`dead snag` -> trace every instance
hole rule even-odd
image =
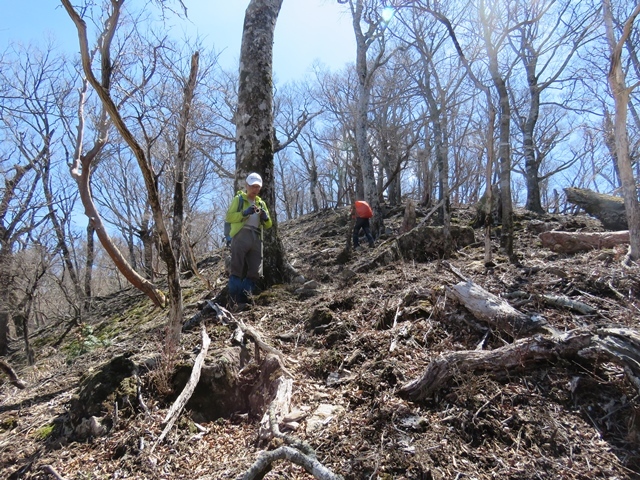
[[[529,316],[517,310],[504,300],[493,294],[471,281],[468,280],[446,288],[449,293],[478,319],[485,322],[491,326],[507,333],[515,337],[530,333],[541,328],[546,322],[541,316]]]
[[[622,366],[630,382],[640,392],[640,336],[636,330],[615,328],[602,328],[594,330],[576,330],[560,335],[535,336],[518,340],[510,345],[490,351],[481,351],[475,350],[454,352],[440,356],[429,364],[423,376],[404,385],[400,390],[400,395],[414,401],[429,398],[438,391],[459,373],[480,372],[520,372],[536,368],[540,363],[554,361],[560,358],[568,360],[584,359],[597,362],[613,362]]]
[[[167,414],[164,420],[165,428],[152,448],[152,451],[165,437],[168,433],[179,416],[182,410],[191,397],[198,383],[203,364],[207,354],[210,343],[210,339],[203,324],[202,329],[202,348],[195,360],[191,375],[183,390],[174,403]]]
[[[596,249],[611,248],[615,246],[629,244],[630,239],[628,230],[615,232],[573,232],[555,231],[543,232],[539,236],[543,247],[551,250],[557,253],[573,253],[592,250]]]
[[[260,424],[259,435],[259,440],[266,443],[273,437],[273,430],[270,419],[270,411],[274,416],[283,417],[289,413],[291,403],[293,384],[293,380],[285,376],[285,370],[280,360],[277,356],[268,354],[261,366],[259,379],[249,398],[252,411],[258,412],[263,411],[265,412]],[[269,408],[264,408],[269,404]]]
[[[0,359],[0,369],[8,376],[11,383],[18,388],[22,389],[26,388],[26,383],[21,380],[10,365],[6,362]]]

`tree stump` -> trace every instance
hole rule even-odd
[[[421,225],[406,233],[400,236],[396,239],[401,258],[419,261],[427,261],[442,257],[446,250],[444,229],[440,227]],[[475,236],[472,228],[452,225],[450,228],[451,239],[452,245],[449,246],[449,251],[454,251],[475,242]]]

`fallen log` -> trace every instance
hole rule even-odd
[[[489,351],[470,350],[454,352],[442,355],[431,362],[422,377],[412,380],[400,388],[399,395],[415,401],[430,398],[460,373],[478,373],[507,372],[512,375],[538,368],[541,364],[552,363],[556,365],[559,358],[571,361],[580,360],[589,360],[596,364],[608,362],[618,363],[624,370],[627,378],[640,393],[640,336],[636,330],[617,328],[600,328],[593,330],[576,330],[560,335],[539,335],[517,340],[512,344]]]
[[[597,249],[612,248],[618,245],[629,244],[629,230],[625,231],[609,232],[573,232],[555,231],[543,232],[538,236],[541,241],[543,247],[551,250],[557,253],[573,253]]]
[[[515,337],[524,335],[540,329],[546,324],[544,318],[538,315],[529,316],[517,310],[504,300],[489,292],[470,280],[467,280],[445,289],[452,296],[477,318],[495,328]]]
[[[623,198],[604,194],[585,189],[575,188],[565,188],[564,190],[568,202],[575,204],[600,221],[605,229],[616,231],[623,230],[627,230],[628,226]]]
[[[596,309],[584,303],[572,299],[565,296],[558,296],[547,294],[535,294],[519,291],[518,291],[505,294],[505,298],[517,298],[522,299],[521,303],[535,301],[542,302],[554,307],[567,308],[583,315],[595,315],[598,313]]]

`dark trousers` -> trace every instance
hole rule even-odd
[[[262,271],[262,243],[260,231],[256,229],[245,227],[240,230],[233,238],[231,244],[231,253],[230,274],[241,278],[247,278],[255,282],[260,279]]]
[[[371,233],[370,229],[369,220],[368,218],[363,218],[357,217],[356,220],[353,233],[353,246],[354,248],[359,246],[359,237],[361,228],[364,232],[370,247],[374,245],[374,240]]]
[[[248,303],[248,295],[255,293],[256,287],[256,282],[260,279],[262,272],[262,243],[260,231],[256,229],[245,227],[240,230],[233,238],[231,244],[231,261],[229,267],[230,276],[228,286],[228,293],[231,304]]]

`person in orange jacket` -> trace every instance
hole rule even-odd
[[[354,213],[355,223],[353,233],[353,247],[355,251],[359,246],[359,241],[360,231],[363,230],[370,247],[374,248],[374,240],[370,230],[370,223],[369,219],[373,216],[373,211],[366,201],[359,200],[355,202],[354,209]]]

